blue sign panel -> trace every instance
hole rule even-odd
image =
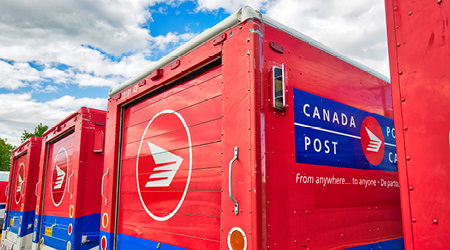
[[[371,113],[325,98],[294,88],[294,113],[296,162],[299,163],[369,170],[397,171],[395,139],[395,132],[393,120],[377,114]]]

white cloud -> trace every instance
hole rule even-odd
[[[380,0],[362,0],[358,1],[348,0],[324,0],[318,1],[279,0],[268,3],[267,7],[267,15],[280,22],[303,33],[308,36],[324,44],[345,56],[349,57],[366,65],[389,77],[387,46],[387,42],[384,7],[384,1]]]
[[[152,18],[149,8],[159,2],[163,2],[175,6],[184,1],[144,0],[137,0],[133,1],[123,0],[112,1],[68,0],[63,2],[56,0],[35,1],[21,0],[5,0],[1,2],[0,15],[0,59],[14,61],[13,65],[0,61],[0,77],[0,88],[15,90],[19,88],[29,86],[32,81],[51,81],[61,84],[78,84],[82,86],[114,86],[133,76],[151,64],[145,57],[151,55],[151,48],[164,48],[166,42],[177,45],[191,37],[190,33],[180,35],[171,33],[165,36],[154,38],[150,35],[148,30],[140,27]],[[29,66],[26,62],[36,62],[44,67],[44,71],[39,71]],[[108,56],[122,57],[120,62],[112,61]],[[34,88],[42,87],[42,84],[33,84]],[[87,81],[86,74],[94,76]],[[58,67],[65,64],[70,69]],[[77,77],[79,73],[83,75]]]
[[[64,96],[60,98],[45,102],[38,102],[32,98],[31,93],[17,94],[9,93],[11,94],[0,94],[0,126],[1,128],[0,137],[8,137],[8,142],[16,146],[20,145],[20,137],[23,131],[24,130],[33,131],[36,126],[41,123],[50,127],[56,124],[70,114],[74,112],[83,106],[105,110],[107,102],[107,98],[76,98],[72,96]]]
[[[152,47],[157,48],[157,49],[162,51],[166,50],[167,46],[172,46],[174,45],[179,46],[195,37],[195,36],[199,34],[190,33],[186,33],[179,35],[175,33],[169,32],[169,33],[163,36],[159,36],[155,37],[152,39],[153,45]]]

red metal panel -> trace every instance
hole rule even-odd
[[[222,185],[223,192],[221,204],[222,208],[222,222],[221,245],[221,249],[228,249],[228,236],[232,229],[238,227],[245,233],[247,244],[247,249],[255,249],[258,247],[253,243],[258,242],[253,238],[257,238],[257,229],[252,227],[253,220],[252,213],[253,206],[256,201],[252,200],[253,194],[257,192],[253,177],[255,169],[254,162],[251,157],[258,149],[252,148],[251,139],[255,132],[255,128],[252,123],[252,117],[254,110],[252,110],[251,83],[252,75],[250,66],[253,60],[255,51],[251,50],[250,44],[247,40],[249,37],[249,30],[255,27],[251,21],[247,23],[241,23],[238,27],[233,30],[233,35],[223,43],[222,57],[223,73],[223,98],[224,100],[222,109],[223,115],[222,123],[223,143],[223,147],[222,168],[223,172]],[[230,169],[230,163],[235,154],[234,150],[236,146],[238,149],[238,159],[231,164],[232,170],[231,181],[229,177]],[[231,182],[233,198],[238,202],[238,214],[235,213],[235,203],[230,199],[229,184]]]
[[[406,249],[450,249],[447,233],[450,222],[448,201],[450,196],[450,190],[447,183],[450,175],[449,168],[449,133],[450,121],[447,116],[450,111],[449,101],[450,71],[450,45],[448,40],[450,36],[449,21],[450,5],[448,1],[410,1],[386,0],[386,11],[392,87],[397,145],[404,145],[397,149],[398,154],[399,176],[401,187],[403,222]]]
[[[125,237],[136,237],[154,242],[160,242],[181,247],[211,249],[217,248],[220,237],[220,181],[221,173],[220,169],[221,131],[221,70],[218,66],[193,79],[126,108],[123,112],[123,124],[118,213],[118,237],[123,241],[117,243],[119,248],[124,246]]]
[[[363,170],[296,163],[295,156],[295,137],[293,92],[295,88],[363,110],[392,118],[392,108],[389,84],[312,46],[271,27],[265,26],[264,38],[265,72],[274,66],[284,66],[288,108],[285,113],[276,112],[271,106],[269,73],[265,74],[264,96],[265,112],[262,139],[265,143],[263,163],[265,167],[266,204],[267,214],[267,244],[265,248],[291,249],[300,247],[316,249],[340,249],[394,239],[401,238],[402,234],[398,187],[387,188],[380,185],[369,187],[357,185],[299,185],[296,181],[297,175],[343,177],[348,181],[354,179],[371,179],[397,181],[397,172]],[[284,49],[284,55],[270,49],[270,40],[277,41]]]

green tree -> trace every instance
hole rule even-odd
[[[34,132],[27,132],[25,129],[23,133],[22,132],[21,140],[22,144],[24,142],[31,137],[35,136],[36,137],[42,137],[42,135],[48,128],[48,126],[46,125],[42,125],[42,123],[41,123],[35,127]]]
[[[8,143],[7,144],[7,139],[4,139],[0,138],[0,171],[9,171],[11,162],[11,152],[16,147],[12,145]]]

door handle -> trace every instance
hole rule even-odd
[[[109,174],[109,169],[108,167],[106,172],[102,177],[101,190],[101,194],[102,196],[105,200],[105,207],[107,204],[107,199],[104,195],[103,193],[104,189],[104,180],[105,176]]]
[[[238,214],[238,202],[233,198],[232,191],[232,165],[234,161],[238,159],[238,147],[235,147],[234,152],[234,158],[230,161],[229,166],[229,195],[231,199],[235,204],[235,208],[234,211],[237,216]]]
[[[39,198],[37,192],[37,190],[38,186],[41,181],[40,179],[36,184],[35,191],[35,196]]]
[[[73,196],[73,195],[70,191],[70,182],[71,178],[74,174],[74,170],[73,170],[71,175],[69,176],[68,181],[67,190],[70,195],[71,195],[71,200]]]

